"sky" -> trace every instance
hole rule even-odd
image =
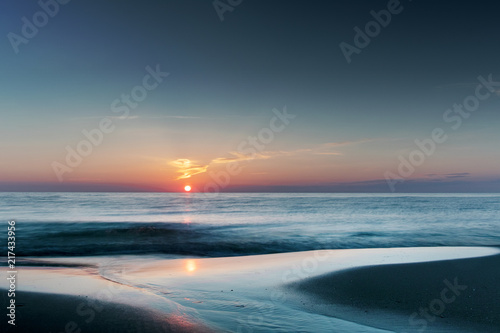
[[[182,191],[187,184],[196,192],[500,192],[500,130],[500,91],[498,3],[492,1],[474,2],[400,1],[187,0],[103,1],[47,0],[35,1],[4,0],[0,6],[1,57],[0,68],[0,191]]]

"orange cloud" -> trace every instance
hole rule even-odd
[[[176,178],[176,180],[185,179],[189,178],[194,175],[206,172],[208,165],[199,165],[193,164],[192,160],[186,159],[178,159],[171,162],[169,163],[172,165],[178,168],[178,172],[182,173],[181,174],[180,176]]]
[[[300,154],[329,155],[342,155],[342,153],[337,151],[331,151],[332,147],[337,147],[374,141],[370,139],[365,140],[340,142],[325,143],[311,148],[299,149],[288,151],[263,151],[250,155],[246,155],[240,152],[236,151],[229,152],[230,157],[219,157],[211,160],[208,164],[204,165],[193,164],[192,160],[186,159],[180,159],[170,162],[170,164],[178,168],[178,172],[182,174],[176,180],[189,178],[192,176],[206,172],[211,165],[217,164],[234,163],[254,160],[269,159],[279,157],[285,157],[294,156]]]

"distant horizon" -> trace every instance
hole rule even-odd
[[[91,184],[93,183],[79,184],[65,183],[58,186],[50,183],[46,184],[10,184],[0,183],[0,192],[22,192],[26,193],[31,192],[35,193],[39,192],[80,193],[185,193],[202,194],[223,193],[332,193],[347,194],[351,193],[380,194],[430,194],[438,193],[449,194],[500,193],[499,185],[500,180],[497,180],[495,184],[491,182],[486,182],[492,186],[488,189],[484,184],[448,183],[448,191],[442,184],[438,184],[434,187],[430,187],[429,184],[420,184],[416,183],[399,186],[403,191],[392,192],[388,190],[382,181],[372,187],[355,187],[350,184],[341,185],[305,186],[282,185],[280,186],[233,186],[222,189],[216,192],[205,192],[195,188],[191,191],[187,192],[181,188],[176,190],[170,190],[158,188],[150,188],[129,184]]]

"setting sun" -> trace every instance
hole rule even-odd
[[[190,192],[191,190],[191,186],[187,185],[184,187],[184,189],[186,192]]]

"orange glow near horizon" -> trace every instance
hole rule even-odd
[[[184,188],[184,189],[186,192],[190,192],[192,188],[190,187],[192,186],[186,185]]]

